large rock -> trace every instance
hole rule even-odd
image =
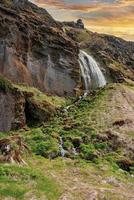
[[[49,101],[43,97],[43,95],[40,91],[40,95],[42,95],[41,99],[36,98],[34,92],[27,91],[19,89],[17,86],[13,86],[12,83],[0,76],[0,131],[6,131],[15,130],[23,128],[27,124],[31,125],[36,124],[34,123],[39,124],[48,121],[55,114],[57,107]],[[38,96],[39,92],[37,89],[37,94]]]
[[[78,48],[75,42],[64,33],[60,25],[50,16],[46,10],[39,8],[33,4],[27,1],[16,1],[8,0],[4,1],[2,0],[0,4],[0,73],[9,79],[16,83],[25,83],[31,86],[34,86],[45,92],[61,95],[74,95],[77,88],[79,84],[80,78],[79,73],[80,73],[78,61]]]

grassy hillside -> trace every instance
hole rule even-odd
[[[95,92],[81,101],[65,100],[66,99],[55,100],[56,97],[46,97],[46,95],[39,94],[35,89],[28,89],[29,90],[35,91],[35,99],[49,99],[55,104],[61,105],[58,109],[58,113],[50,121],[45,123],[39,127],[26,128],[21,130],[4,133],[0,132],[0,138],[4,138],[8,136],[19,134],[31,150],[30,154],[23,152],[23,159],[26,161],[27,165],[12,164],[0,164],[0,199],[36,199],[61,200],[65,199],[72,200],[78,199],[83,200],[97,199],[102,200],[106,199],[111,200],[128,200],[133,198],[134,194],[134,174],[133,139],[134,135],[133,128],[133,121],[134,109],[133,105],[134,99],[134,87],[132,83],[130,84],[112,84],[107,86],[103,89]],[[63,147],[66,152],[64,158],[61,158],[61,153],[60,140],[61,136],[63,141]],[[21,90],[25,91],[27,88],[21,85]],[[67,104],[71,105],[67,110],[65,109]],[[77,152],[78,153],[74,154],[74,147]]]
[[[133,188],[134,181],[132,177],[128,174],[118,169],[114,164],[112,165],[107,162],[100,161],[100,163],[96,164],[79,160],[80,161],[75,161],[67,159],[60,159],[60,158],[53,160],[44,159],[40,157],[35,156],[27,159],[28,166],[8,165],[0,165],[0,173],[1,177],[0,182],[0,199],[24,199],[28,200],[32,199],[39,199],[46,200],[44,199],[53,200],[64,199],[75,200],[77,199],[82,200],[95,198],[101,200],[105,199],[116,200],[122,200],[131,199],[134,193]]]

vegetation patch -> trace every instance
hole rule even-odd
[[[44,195],[48,200],[58,200],[58,199],[61,194],[61,190],[57,183],[48,177],[46,176],[40,171],[36,169],[33,169],[29,167],[22,167],[14,165],[8,166],[4,165],[0,165],[0,186],[1,184],[0,191],[0,196],[1,198],[6,197],[13,197],[17,199],[25,199],[26,194],[29,193],[33,194],[37,199],[40,195],[40,197]]]
[[[11,82],[2,76],[0,74],[0,90],[4,92],[5,93],[10,92],[8,91],[12,91],[13,87]]]
[[[66,102],[65,98],[59,97],[57,96],[47,95],[44,93],[43,93],[37,89],[33,87],[31,87],[24,85],[13,85],[16,87],[21,91],[31,93],[32,95],[33,100],[38,101],[36,102],[42,103],[43,101],[45,102],[49,102],[49,104],[57,107],[63,106]]]

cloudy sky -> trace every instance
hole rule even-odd
[[[84,22],[86,27],[90,30],[96,32],[106,33],[114,35],[119,36],[125,39],[134,41],[134,0],[33,0],[31,1],[35,3],[42,7],[46,8],[53,17],[58,20],[63,21],[69,21],[79,19],[77,18],[82,18]]]

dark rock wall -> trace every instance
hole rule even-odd
[[[63,96],[64,95],[75,95],[75,89],[78,87],[80,80],[79,72],[80,73],[78,61],[78,48],[75,42],[68,37],[62,30],[60,25],[48,14],[46,10],[39,8],[31,3],[24,1],[22,5],[22,3],[17,3],[13,4],[12,1],[7,0],[7,5],[3,0],[3,3],[0,3],[0,73],[9,79],[16,83],[25,83],[31,86],[35,86],[41,90],[46,92]]]
[[[14,94],[11,92],[6,92],[6,93],[0,90],[0,131],[8,131],[12,129],[16,129],[24,127],[25,123],[25,116],[24,109],[25,101],[24,97],[21,93],[16,91]]]
[[[7,95],[3,93],[0,93],[0,130],[3,131],[7,131],[11,129],[12,123],[14,121],[15,115],[14,108],[15,110],[15,104],[14,99],[11,95]]]

